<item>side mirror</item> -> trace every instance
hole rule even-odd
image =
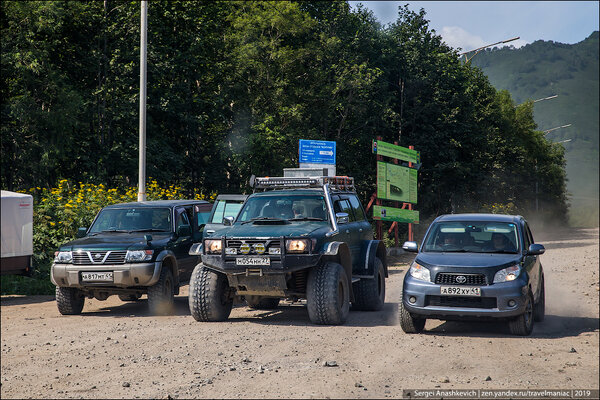
[[[527,255],[537,255],[544,254],[545,250],[545,248],[543,245],[539,244],[531,244],[527,252]]]
[[[340,213],[336,213],[336,218],[337,224],[345,224],[349,222],[349,216],[347,213],[339,212]]]
[[[191,226],[189,225],[179,225],[177,229],[177,235],[180,236],[190,236],[192,232],[191,231]]]
[[[412,241],[407,241],[403,243],[402,249],[408,252],[418,252],[418,246],[416,242]]]
[[[76,236],[77,238],[81,238],[85,236],[87,232],[87,228],[83,227],[79,227]]]
[[[232,226],[234,222],[234,218],[230,216],[228,216],[223,218],[223,222],[224,226]]]

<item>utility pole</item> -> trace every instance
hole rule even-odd
[[[145,184],[146,176],[146,94],[147,72],[146,64],[147,54],[147,9],[148,5],[146,0],[141,0],[141,7],[140,52],[140,91],[139,126],[139,172],[138,195],[138,201],[146,201],[146,188]]]

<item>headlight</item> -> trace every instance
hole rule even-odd
[[[72,261],[72,252],[70,251],[56,251],[55,254],[54,262],[57,263],[71,263]]]
[[[424,281],[430,282],[430,273],[429,269],[426,268],[415,262],[414,261],[409,270],[410,275],[416,279]]]
[[[206,253],[209,254],[214,254],[221,253],[222,249],[222,242],[221,238],[216,240],[207,240],[203,243],[205,243]]]
[[[190,255],[201,255],[202,253],[202,243],[194,243],[191,247],[188,253]]]
[[[152,259],[153,251],[154,250],[128,250],[126,254],[125,261],[128,262],[139,262],[148,261]]]
[[[521,267],[518,265],[513,265],[513,266],[497,271],[494,277],[493,283],[498,283],[510,281],[515,280],[519,275],[521,271]]]
[[[307,253],[309,248],[309,240],[307,239],[295,239],[291,240],[286,240],[286,251],[289,253]]]

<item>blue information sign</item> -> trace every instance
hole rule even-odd
[[[302,163],[330,164],[335,165],[336,155],[336,142],[332,141],[304,140],[300,138],[299,145],[299,162]]]

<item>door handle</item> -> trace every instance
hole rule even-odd
[[[211,234],[215,233],[215,230],[207,230],[206,232],[207,234]]]
[[[361,228],[360,227],[359,232],[363,232],[363,229]]]

